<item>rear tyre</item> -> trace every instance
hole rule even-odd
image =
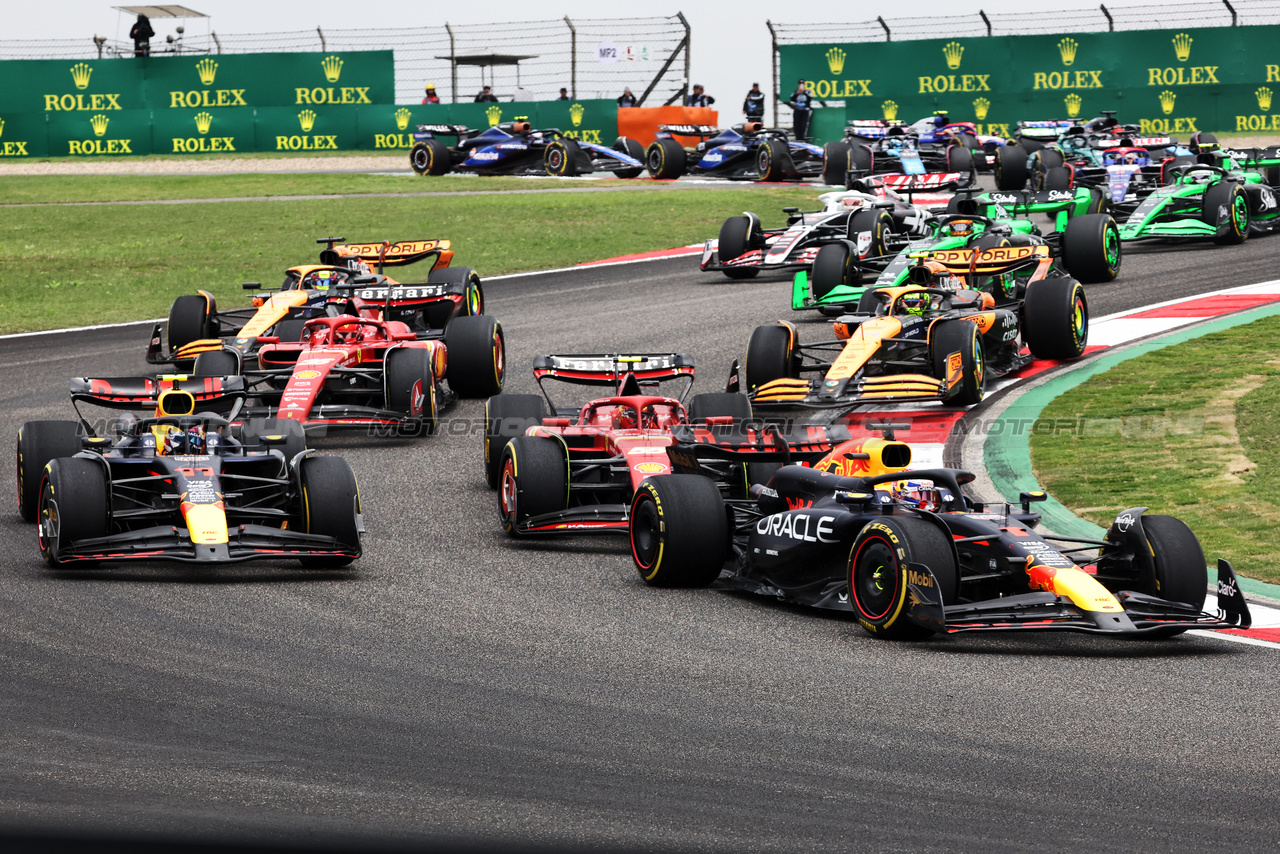
[[[749,339],[744,370],[745,382],[748,389],[756,388],[774,380],[793,377],[794,345],[790,328],[781,324],[763,325],[753,330]]]
[[[522,536],[516,526],[534,517],[567,509],[569,476],[567,452],[562,442],[558,438],[517,436],[506,445],[501,456],[498,502],[499,520],[505,532],[512,537]]]
[[[82,428],[80,424],[70,421],[45,420],[24,423],[19,429],[16,447],[16,475],[18,507],[22,519],[27,522],[37,522],[42,477],[46,464],[55,459],[73,456],[82,449]]]
[[[1063,234],[1062,245],[1063,262],[1072,276],[1082,282],[1093,283],[1113,281],[1119,273],[1122,257],[1122,247],[1116,221],[1108,214],[1086,214],[1069,219]]]
[[[208,304],[204,296],[197,295],[179,296],[171,306],[167,330],[168,344],[171,352],[193,341],[205,339],[211,337],[210,332],[211,320],[208,313]]]
[[[786,153],[786,145],[776,140],[765,140],[759,147],[756,154],[756,161],[757,181],[764,182],[780,182],[786,179],[785,167],[788,157]]]
[[[433,433],[436,425],[438,408],[431,350],[402,347],[390,350],[385,361],[386,401],[388,409],[421,419],[400,425],[399,436],[413,436]]]
[[[686,153],[679,143],[671,139],[657,139],[647,149],[645,157],[646,168],[652,179],[673,180],[684,174],[686,165]]]
[[[931,331],[930,346],[935,377],[946,381],[950,373],[952,355],[958,352],[960,356],[960,377],[958,383],[949,389],[948,403],[961,406],[975,405],[983,399],[985,384],[985,354],[977,324],[966,320],[952,320],[936,322]]]
[[[529,427],[540,425],[546,414],[546,403],[539,394],[500,394],[488,398],[485,405],[485,433],[483,441],[483,454],[486,483],[490,489],[498,489],[501,477],[501,462],[503,453],[508,443],[516,437],[523,436]]]
[[[307,449],[307,442],[304,427],[300,422],[292,419],[262,418],[251,418],[240,429],[240,440],[247,445],[261,445],[263,437],[276,436],[284,436],[284,444],[277,446],[287,461],[291,461],[296,455]]]
[[[1032,138],[1026,137],[1019,137],[1016,143],[1024,149],[1029,155],[1046,147],[1045,144],[1038,141]]]
[[[867,247],[866,257],[883,257],[889,255],[888,236],[894,231],[894,221],[892,215],[885,209],[856,211],[849,219],[847,227],[847,238],[858,245],[858,235],[865,233],[870,233],[870,242]]]
[[[579,166],[580,148],[574,140],[563,138],[551,140],[544,150],[544,167],[549,175],[564,177],[575,176],[579,174]]]
[[[496,319],[483,315],[475,317],[458,317],[452,320],[445,329],[445,341],[448,357],[447,377],[451,389],[462,398],[484,398],[501,393],[505,371],[504,335],[501,326]]]
[[[695,395],[692,399],[688,408],[688,415],[690,422],[704,422],[709,417],[732,417],[736,423],[751,421],[753,417],[750,401],[743,393],[706,393]]]
[[[359,554],[361,549],[358,520],[360,501],[357,482],[354,474],[346,460],[339,457],[310,456],[302,460],[299,469],[302,499],[302,523],[304,532],[327,535],[335,538],[338,544]],[[342,555],[330,555],[300,558],[300,563],[307,568],[336,568],[349,565],[355,557]]]
[[[995,149],[995,162],[993,167],[997,189],[1005,191],[1018,190],[1026,187],[1028,174],[1027,165],[1027,150],[1020,145],[1016,144],[1009,144]]]
[[[849,167],[851,171],[870,173],[874,170],[874,152],[868,145],[860,143],[850,143],[849,148]]]
[[[433,284],[444,284],[450,293],[461,293],[463,298],[458,316],[475,316],[484,314],[483,290],[479,274],[471,267],[448,267],[431,271],[428,275],[427,282]],[[444,323],[433,325],[437,328],[443,327]]]
[[[1208,584],[1208,575],[1203,550],[1195,534],[1182,522],[1176,518],[1162,515],[1143,515],[1142,524],[1152,553],[1155,570],[1155,587],[1144,592],[1165,599],[1186,604],[1196,608],[1203,608]]]
[[[957,595],[959,575],[951,544],[941,530],[923,519],[905,516],[885,516],[867,524],[859,534],[851,550],[847,565],[850,604],[860,625],[873,636],[891,640],[914,640],[930,636],[934,632],[907,620],[907,606],[910,595],[908,587],[908,563],[920,563],[928,567],[937,581],[943,604],[954,604]]]
[[[277,322],[274,328],[273,333],[278,339],[280,343],[292,343],[299,342],[306,322],[305,318],[294,318],[282,320]]]
[[[410,155],[411,166],[418,175],[442,175],[448,173],[450,166],[450,157],[448,148],[443,141],[432,138],[415,144],[411,150]]]
[[[810,287],[814,298],[819,300],[825,297],[838,286],[857,284],[860,280],[860,274],[854,257],[845,243],[833,243],[822,246],[815,257],[810,275]]]
[[[725,263],[763,245],[763,237],[759,230],[758,223],[752,216],[735,216],[727,219],[722,225],[719,236],[717,254],[720,263]],[[722,272],[731,279],[745,279],[755,277],[759,272],[758,267],[723,268]]]
[[[822,182],[829,185],[844,186],[850,163],[850,145],[842,141],[825,143],[822,176]]]
[[[222,377],[239,375],[240,371],[239,361],[234,353],[224,349],[201,352],[195,359],[192,374],[197,377]]]
[[[1053,167],[1042,173],[1042,177],[1038,189],[1043,190],[1070,190],[1074,185],[1074,175],[1071,165],[1062,165]]]
[[[1041,359],[1070,360],[1083,355],[1087,342],[1089,316],[1084,287],[1076,279],[1060,276],[1043,279],[1028,285],[1023,306],[1023,338],[1034,356]]]
[[[1220,181],[1205,192],[1203,199],[1202,220],[1209,224],[1221,228],[1226,225],[1225,233],[1214,238],[1214,243],[1232,245],[1244,243],[1248,236],[1250,219],[1248,200],[1240,185],[1225,181]]]
[[[639,142],[628,137],[618,137],[612,148],[625,154],[640,162],[642,165],[637,167],[617,170],[615,174],[617,178],[630,179],[640,176],[644,171],[645,153],[644,149]]]
[[[103,465],[92,460],[75,458],[52,459],[43,470],[39,501],[38,540],[42,556],[48,565],[57,567],[70,562],[59,559],[58,552],[77,541],[107,536],[109,529],[109,492]],[[78,566],[92,565],[94,561],[73,561]]]
[[[730,553],[728,518],[724,502],[717,487],[711,479],[697,475],[674,475],[653,476],[642,482],[632,500],[629,532],[634,564],[640,577],[647,585],[661,587],[704,587],[716,581]]]
[[[974,159],[971,149],[962,145],[951,145],[946,150],[946,157],[947,171],[968,174],[974,172]]]

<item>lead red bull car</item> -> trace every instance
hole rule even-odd
[[[694,379],[694,359],[686,354],[624,355],[551,355],[534,358],[534,375],[540,386],[547,379],[615,390],[611,396],[594,399],[579,407],[557,407],[547,395],[501,395],[490,398],[486,406],[485,469],[488,486],[498,489],[498,516],[505,531],[513,537],[583,533],[626,533],[631,495],[645,478],[670,471],[667,451],[679,426],[713,432],[739,428],[761,431],[760,425],[751,426],[752,410],[745,396],[734,391],[699,394],[686,401]],[[730,494],[744,494],[749,482],[766,474],[746,467],[711,464],[720,487]],[[846,428],[815,427],[793,442],[798,451],[829,450],[837,437],[848,438]],[[677,398],[658,394],[658,384],[676,379],[688,382]]]
[[[319,263],[290,267],[277,292],[253,297],[251,307],[219,311],[215,297],[206,291],[176,299],[171,308],[166,331],[157,323],[153,329],[147,352],[148,363],[191,365],[204,353],[226,351],[235,355],[239,368],[251,363],[262,338],[296,342],[307,319],[340,314],[359,281],[358,297],[384,302],[372,314],[402,321],[420,336],[440,332],[453,317],[483,315],[483,292],[480,279],[474,268],[449,266],[454,254],[449,240],[386,241],[366,243],[345,243],[342,237],[327,237],[316,240],[327,247],[320,252]],[[430,261],[426,282],[414,284],[402,283],[384,274],[385,268],[405,266]],[[261,283],[249,282],[242,286],[247,290],[263,290]],[[220,368],[225,366],[225,359],[217,357]],[[388,292],[395,297],[387,302]]]
[[[656,586],[707,586],[723,577],[726,585],[800,605],[851,612],[866,632],[884,639],[915,639],[966,632],[1069,631],[1115,636],[1171,637],[1191,629],[1247,628],[1252,620],[1231,564],[1218,560],[1216,610],[1204,610],[1208,577],[1204,554],[1194,532],[1174,517],[1150,514],[1142,506],[1121,512],[1101,540],[1064,538],[1037,531],[1040,517],[1030,506],[1046,497],[1040,490],[1022,493],[1020,505],[973,502],[961,490],[975,475],[958,469],[910,469],[910,447],[890,439],[865,438],[843,443],[812,466],[784,465],[748,498],[726,499],[698,460],[715,454],[722,464],[786,456],[768,443],[745,437],[704,437],[680,428],[669,454],[674,473],[650,477],[637,489],[631,505],[630,539],[634,563],[644,583]]]
[[[23,424],[17,439],[18,503],[23,519],[37,522],[39,549],[49,566],[83,568],[104,564],[157,560],[209,564],[297,558],[306,567],[343,567],[361,555],[362,517],[356,478],[343,458],[317,455],[306,447],[302,432],[288,422],[251,420],[234,432],[230,426],[245,398],[245,381],[238,376],[197,378],[175,375],[155,378],[73,378],[69,384],[73,407],[88,404],[116,409],[152,409],[150,416],[112,419],[102,431],[81,414],[79,421],[39,421]],[[227,419],[202,409],[220,409],[231,403]]]

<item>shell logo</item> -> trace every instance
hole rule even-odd
[[[668,466],[664,464],[655,462],[644,462],[635,466],[636,471],[648,474],[664,473],[668,470]]]
[[[303,371],[299,371],[294,374],[294,377],[300,379],[313,379],[321,376],[320,372],[312,370],[305,370]]]

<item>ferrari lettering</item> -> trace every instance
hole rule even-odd
[[[196,153],[236,151],[233,137],[200,137],[196,138],[172,138],[172,153]]]
[[[247,106],[244,96],[245,89],[230,89],[226,90],[192,90],[187,92],[177,91],[170,91],[170,108],[190,108],[236,106]]]
[[[368,93],[370,87],[319,87],[313,88],[295,87],[296,100],[294,104],[371,104]]]
[[[1055,90],[1068,88],[1073,89],[1102,88],[1103,84],[1100,78],[1101,70],[1078,70],[1074,71],[1035,72],[1033,82],[1033,89],[1044,89]]]
[[[926,76],[918,76],[919,86],[918,93],[977,92],[989,92],[989,74],[966,74],[962,75],[940,75],[932,77]]]
[[[276,150],[338,150],[337,139],[336,135],[302,136],[298,135],[286,136],[276,136]]]
[[[1196,85],[1200,84],[1219,83],[1216,74],[1219,66],[1202,66],[1198,67],[1184,67],[1148,68],[1148,85],[1153,86]]]
[[[361,289],[357,294],[360,299],[380,301],[389,299],[396,300],[416,299],[441,296],[445,289],[441,286],[430,287],[424,286],[422,287],[378,288]]]
[[[817,542],[830,543],[838,541],[833,537],[835,516],[825,516],[817,517],[799,513],[786,513],[760,519],[757,525],[757,532],[764,535],[783,537],[806,542]]]
[[[88,139],[81,141],[69,140],[69,154],[90,155],[115,154],[132,154],[131,144],[132,140],[128,139],[107,140],[93,139]]]
[[[45,95],[45,111],[72,111],[87,110],[98,111],[123,109],[118,102],[119,94],[102,93],[89,95],[83,94]]]

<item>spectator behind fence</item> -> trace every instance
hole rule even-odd
[[[497,102],[497,98],[492,92],[490,86],[486,85],[476,96],[474,100],[475,103]]]
[[[694,84],[693,91],[688,97],[686,106],[695,107],[708,107],[715,103],[715,98],[704,93],[704,87],[699,84]]]
[[[797,140],[807,139],[812,112],[812,96],[807,89],[805,80],[801,78],[798,82],[798,87],[789,99],[788,104],[792,109],[794,118],[793,131]]]
[[[134,42],[134,56],[139,57],[149,56],[149,39],[155,35],[147,16],[143,14],[138,14],[137,19],[130,31],[129,36]]]
[[[748,121],[758,121],[763,119],[764,111],[764,102],[765,96],[759,87],[759,83],[755,81],[747,94],[743,106],[743,112]]]
[[[428,83],[425,88],[425,95],[422,100],[421,104],[440,104],[440,99],[436,92],[435,87],[433,83]]]
[[[635,107],[637,104],[637,99],[628,86],[617,100],[618,108],[624,108]]]
[[[558,91],[560,92],[558,100],[565,101],[570,100],[567,88],[563,87]]]

